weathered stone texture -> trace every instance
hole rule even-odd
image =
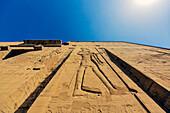
[[[33,44],[31,51],[21,52],[16,56],[12,56],[0,61],[0,112],[17,112],[15,113],[24,112],[32,113],[43,112],[69,112],[93,112],[95,113],[100,112],[109,113],[120,112],[125,113],[123,112],[146,113],[144,112],[161,113],[168,112],[170,108],[169,88],[169,77],[170,69],[169,65],[170,55],[170,50],[122,42],[67,42],[70,43],[60,46],[55,46],[61,42],[59,41],[49,41],[25,40],[24,50],[28,49],[28,44]],[[7,52],[0,51],[1,59],[2,59],[15,48],[11,46]],[[13,43],[16,48],[21,48],[23,44],[17,46]],[[45,46],[42,48],[43,44],[51,45],[49,47]],[[5,47],[11,44],[10,43],[6,43]],[[35,44],[40,44],[41,42],[41,46]],[[39,50],[41,51],[34,51]]]

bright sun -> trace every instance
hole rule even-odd
[[[158,1],[159,0],[132,0],[135,2],[140,5],[150,5]]]

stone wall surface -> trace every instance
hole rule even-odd
[[[78,112],[95,112],[93,113],[102,112],[107,113],[122,112],[120,113],[128,112],[141,113],[145,112],[160,113],[169,112],[170,99],[169,95],[170,59],[170,50],[168,49],[147,46],[136,44],[121,42],[68,42],[69,44],[61,46],[43,47],[41,49],[28,51],[28,47],[24,47],[20,53],[22,47],[16,46],[15,50],[19,49],[18,53],[13,52],[13,55],[8,54],[15,49],[11,47],[6,51],[0,51],[1,58],[0,61],[0,112],[31,113],[41,113],[48,112],[52,113],[54,112],[58,113],[63,112],[71,113]],[[3,46],[12,45],[9,43],[4,44],[0,43]],[[4,59],[6,55],[10,56]]]

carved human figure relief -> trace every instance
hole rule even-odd
[[[77,73],[76,80],[75,88],[73,96],[83,96],[85,94],[84,91],[95,93],[99,93],[100,94],[102,93],[100,89],[98,88],[94,88],[93,86],[89,87],[90,86],[85,86],[81,83],[83,83],[83,76],[87,76],[85,74],[85,72],[87,68],[91,68],[92,70],[95,74],[102,82],[107,88],[109,90],[110,94],[114,94],[115,90],[103,74],[101,73],[100,68],[100,67],[103,63],[98,57],[96,53],[90,52],[90,50],[86,48],[81,48],[81,51],[77,53],[79,54],[77,55],[81,55],[82,56],[82,60],[80,66],[80,67]]]

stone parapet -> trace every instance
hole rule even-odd
[[[35,45],[40,44],[44,45],[49,44],[62,44],[62,40],[24,40],[24,44],[37,44]]]

